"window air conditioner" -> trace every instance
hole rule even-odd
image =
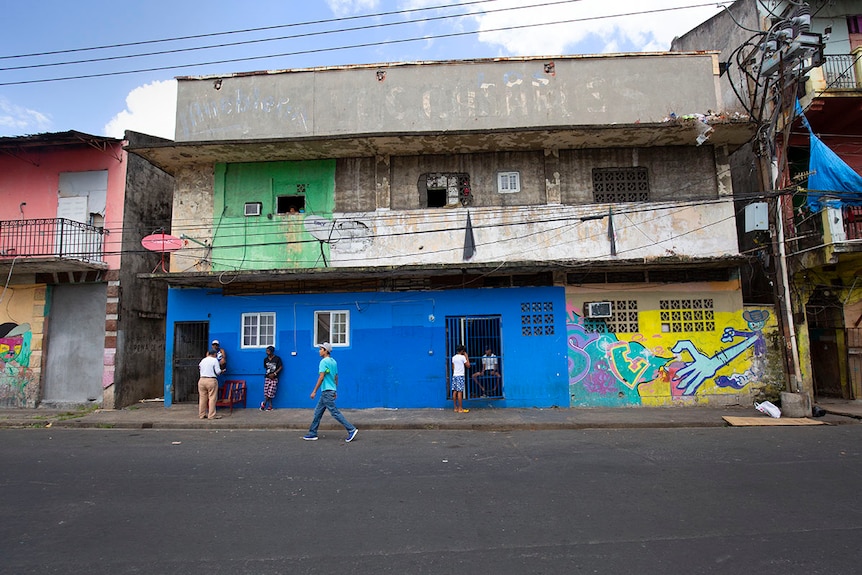
[[[601,302],[586,302],[584,305],[585,316],[589,318],[612,318],[612,302],[608,301],[603,301]]]
[[[244,216],[260,216],[261,214],[262,204],[259,202],[255,202],[251,203],[244,203]]]

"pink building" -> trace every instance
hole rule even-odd
[[[128,141],[71,131],[0,139],[0,274],[5,281],[0,298],[0,405],[34,407],[41,403],[69,406],[95,404],[113,408],[159,392],[162,384],[144,372],[124,346],[140,337],[163,339],[163,327],[158,321],[163,303],[151,284],[137,286],[134,274],[150,270],[161,255],[144,252],[139,238],[169,220],[172,179],[139,158],[129,157],[123,147]],[[136,181],[156,183],[159,197],[136,198]],[[131,134],[135,137],[147,140],[151,137]],[[158,354],[146,362],[158,361]]]

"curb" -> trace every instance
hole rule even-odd
[[[423,422],[414,423],[406,422],[355,422],[357,426],[364,430],[399,431],[397,430],[462,431],[495,432],[605,429],[664,429],[730,427],[722,418],[716,421],[682,422],[527,422],[522,423],[502,422],[447,422],[443,423]],[[234,424],[228,421],[220,420],[216,423],[192,421],[188,422],[168,422],[150,421],[130,422],[126,421],[100,422],[67,420],[63,421],[22,421],[0,421],[0,429],[30,428],[37,429],[51,428],[74,429],[136,429],[191,430],[210,430],[289,431],[307,431],[307,423],[276,423],[251,425],[247,423]],[[341,426],[333,425],[321,425],[321,431],[339,431]]]

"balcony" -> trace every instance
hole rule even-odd
[[[821,68],[826,85],[824,89],[850,89],[854,90],[860,87],[858,80],[856,65],[857,57],[852,54],[845,54],[841,55],[827,55]]]
[[[104,229],[63,218],[46,219],[10,220],[0,221],[0,271],[7,274],[10,268],[16,272],[29,273],[99,270],[108,268],[104,258]]]
[[[857,267],[862,265],[862,207],[850,207],[836,208],[828,207],[817,213],[804,215],[800,213],[795,220],[795,237],[789,240],[789,250],[791,255],[799,256],[800,269],[840,263]]]
[[[847,95],[848,91],[862,91],[862,58],[860,54],[862,48],[858,48],[851,54],[837,54],[825,55],[821,67],[810,69],[806,91],[809,97],[823,96],[827,95],[836,96]],[[804,106],[808,102],[803,102]]]

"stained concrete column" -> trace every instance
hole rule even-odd
[[[714,146],[714,156],[716,168],[717,188],[719,197],[729,197],[733,195],[733,190],[731,180],[731,172],[730,161],[727,146]]]
[[[561,194],[561,181],[560,172],[559,149],[544,149],[545,159],[544,165],[545,169],[546,203],[553,205],[562,203]]]
[[[376,209],[381,210],[387,210],[391,209],[390,165],[390,155],[375,156],[375,175],[376,197]]]

